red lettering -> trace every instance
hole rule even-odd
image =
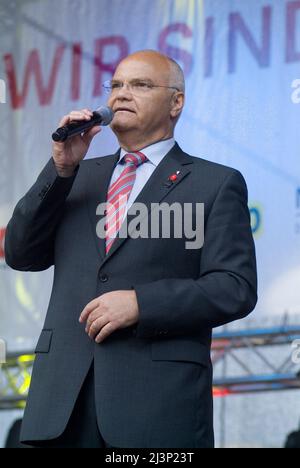
[[[76,44],[74,44],[72,50],[72,62],[71,85],[71,98],[74,102],[75,101],[80,99],[81,74],[82,56],[82,47],[80,43]]]
[[[180,33],[186,38],[190,38],[193,36],[193,32],[191,28],[187,24],[183,23],[174,23],[165,28],[160,34],[158,44],[159,50],[175,60],[182,62],[185,75],[187,76],[191,73],[193,64],[193,59],[191,54],[184,50],[173,46],[168,45],[167,40],[170,34],[175,33]]]
[[[228,61],[229,73],[235,73],[237,68],[237,43],[238,33],[242,36],[244,40],[260,67],[264,68],[270,66],[271,46],[271,31],[272,7],[264,7],[262,10],[262,22],[261,43],[261,47],[256,43],[249,29],[246,25],[242,17],[239,13],[231,13],[229,19],[229,46]]]
[[[104,80],[103,78],[104,74],[108,74],[112,77],[116,69],[119,64],[129,53],[129,46],[128,42],[125,37],[119,36],[112,36],[110,37],[103,38],[96,40],[95,45],[94,73],[94,84],[93,95],[94,97],[101,96],[103,91],[102,86]],[[105,53],[109,47],[117,48],[117,57],[109,62],[105,62]]]
[[[39,57],[39,52],[35,49],[30,54],[25,69],[25,78],[24,76],[22,91],[18,92],[16,72],[13,58],[11,54],[5,55],[4,58],[9,92],[10,90],[12,108],[15,110],[24,107],[28,94],[31,76],[35,77],[38,98],[41,106],[47,105],[51,102],[56,84],[59,68],[61,64],[65,48],[65,45],[59,45],[56,50],[48,84],[49,85],[44,86],[42,76],[41,65]]]
[[[286,62],[289,63],[300,61],[300,51],[297,52],[296,48],[297,26],[297,13],[299,13],[300,7],[300,1],[288,2],[287,6],[286,29],[287,38],[286,45]]]

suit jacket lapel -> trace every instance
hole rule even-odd
[[[89,170],[86,194],[86,199],[91,227],[96,249],[102,263],[106,255],[105,248],[105,239],[98,238],[96,231],[97,224],[103,217],[96,214],[98,205],[106,202],[106,199],[110,181],[114,170],[119,160],[120,150],[113,155],[98,158],[91,160]]]
[[[186,155],[177,144],[176,144],[168,154],[163,159],[151,176],[136,199],[134,203],[142,203],[147,206],[149,216],[151,209],[151,203],[161,203],[169,193],[177,187],[188,175],[191,171],[191,166],[193,162],[192,158]],[[114,168],[119,158],[119,152],[108,161],[105,157],[105,164],[101,164],[101,157],[99,162],[103,168],[100,180],[93,173],[90,183],[95,184],[102,189],[98,196],[99,203],[105,202],[109,183]],[[127,240],[124,238],[116,237],[108,254],[105,254],[105,240],[97,238],[98,250],[102,259],[101,268],[121,246]],[[180,170],[177,180],[171,183],[168,180],[169,176],[175,173]],[[132,216],[130,208],[126,216],[128,225]],[[94,221],[94,235],[96,235],[96,225],[97,221]],[[94,187],[90,187],[89,190],[94,191]],[[95,204],[93,209],[96,212]],[[94,213],[94,219],[97,217]]]

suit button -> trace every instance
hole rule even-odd
[[[99,278],[102,283],[104,283],[108,281],[108,275],[103,273],[101,274],[100,274]]]

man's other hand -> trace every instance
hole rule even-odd
[[[115,331],[121,329],[129,327],[138,322],[139,314],[136,294],[134,290],[126,291],[119,290],[121,291],[113,291],[102,295],[90,302],[83,310],[79,319],[80,323],[86,323],[86,332],[90,338],[95,340],[97,344],[100,343]]]

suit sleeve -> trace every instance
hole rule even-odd
[[[12,269],[23,271],[40,271],[48,269],[54,262],[54,255],[55,233],[63,214],[65,202],[74,182],[78,169],[78,167],[73,177],[65,178],[59,177],[56,171],[53,159],[51,158],[28,193],[20,200],[15,209],[6,230],[5,241],[5,256],[6,262]]]
[[[255,307],[257,300],[257,282],[256,259],[254,242],[251,230],[247,187],[243,177],[238,171],[233,171],[226,179],[221,186],[216,197],[206,223],[204,245],[202,251],[200,267],[200,274],[198,279],[165,279],[145,284],[135,286],[139,308],[140,316],[136,329],[136,336],[143,338],[153,338],[159,336],[186,335],[198,333],[204,329],[217,327],[247,316]]]

